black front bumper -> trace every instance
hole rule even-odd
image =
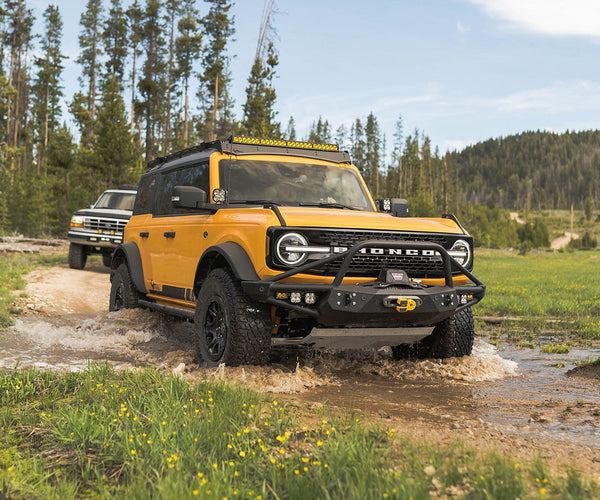
[[[373,240],[360,243],[345,252],[312,262],[264,280],[242,282],[243,291],[255,300],[294,311],[300,315],[314,318],[321,324],[331,326],[341,325],[380,326],[406,326],[433,325],[480,301],[485,296],[485,285],[470,272],[449,255],[446,249],[436,243],[404,241],[381,241]],[[364,247],[434,250],[440,254],[444,270],[444,285],[436,286],[403,285],[394,283],[370,282],[358,285],[342,284],[354,255]],[[342,259],[340,268],[331,284],[307,283],[279,283],[285,278],[307,272],[316,267]],[[283,294],[290,295],[295,292],[302,294],[313,293],[318,297],[315,304],[295,303],[277,297]],[[452,276],[453,269],[470,279],[470,284],[463,286],[454,286]]]

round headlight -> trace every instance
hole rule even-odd
[[[471,250],[469,245],[466,241],[458,239],[454,244],[449,252],[450,256],[454,258],[457,262],[463,266],[467,266],[471,259]]]
[[[308,240],[303,235],[296,233],[287,233],[279,238],[276,245],[276,253],[279,260],[286,265],[294,266],[302,264],[306,259],[308,255],[306,252],[302,252],[299,247],[308,246]]]

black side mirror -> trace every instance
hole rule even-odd
[[[175,186],[173,189],[171,200],[174,206],[178,208],[190,208],[194,209],[201,208],[206,202],[207,196],[205,191],[199,188],[192,186]]]
[[[89,204],[88,203],[87,208],[90,209],[94,208],[94,204]]]
[[[382,212],[389,213],[393,216],[398,217],[408,217],[408,203],[406,199],[394,198],[390,198],[388,199],[377,199],[376,204],[378,211]]]

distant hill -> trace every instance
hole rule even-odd
[[[528,204],[531,209],[569,208],[572,202],[576,208],[581,208],[588,197],[593,200],[596,207],[600,207],[600,130],[591,131],[558,133],[544,132],[529,132],[485,141],[466,148],[462,151],[452,153],[463,199],[469,203],[494,205],[504,208],[521,208]]]

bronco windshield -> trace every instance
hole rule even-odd
[[[237,202],[259,200],[267,200],[281,205],[296,206],[328,206],[343,205],[349,208],[367,211],[373,210],[367,195],[354,171],[347,168],[315,164],[276,161],[236,160],[221,160],[219,164],[220,187],[227,190],[229,202]]]
[[[136,194],[134,193],[110,192],[104,192],[101,196],[93,208],[100,209],[106,209],[125,210],[132,211],[135,200]]]

